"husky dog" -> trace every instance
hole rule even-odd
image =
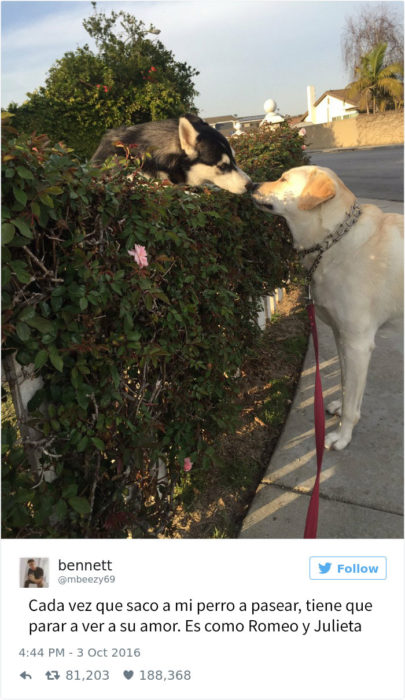
[[[199,186],[209,183],[236,194],[242,194],[248,191],[252,185],[250,177],[237,167],[233,150],[224,136],[197,116],[188,114],[178,119],[171,119],[112,129],[105,134],[91,160],[92,164],[99,165],[112,155],[124,156],[124,147],[129,148],[132,156],[146,155],[142,169],[145,174],[153,178],[168,179],[174,184],[184,184],[192,186]]]

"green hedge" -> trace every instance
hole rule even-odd
[[[41,433],[42,469],[54,469],[57,478],[49,482],[30,469],[14,424],[8,421],[3,430],[3,536],[8,537],[97,537],[152,536],[169,531],[175,490],[197,470],[208,469],[215,458],[215,437],[237,425],[237,371],[258,338],[257,317],[259,297],[285,281],[294,264],[287,230],[281,219],[271,219],[254,208],[249,196],[238,197],[222,191],[197,192],[146,181],[138,174],[132,182],[125,167],[97,169],[82,163],[63,144],[51,145],[43,135],[22,140],[9,128],[3,148],[3,329],[5,353],[15,352],[21,365],[33,364],[45,383],[29,403],[30,421]],[[269,168],[277,178],[283,161],[302,163],[301,139],[293,133],[288,155],[279,154]],[[138,245],[146,247],[149,265],[141,268],[128,252]],[[155,466],[160,458],[168,467],[167,481],[158,485]],[[185,458],[194,463],[191,473],[184,473]],[[284,136],[267,134],[269,143]],[[239,140],[234,149],[246,146]]]
[[[241,167],[249,173],[254,181],[258,182],[277,179],[286,170],[301,165],[307,164],[309,160],[305,154],[306,147],[303,138],[299,134],[297,129],[291,129],[285,121],[275,128],[269,125],[264,126],[257,130],[246,132],[240,136],[231,137],[232,146],[236,153],[237,160]]]

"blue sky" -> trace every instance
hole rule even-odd
[[[345,72],[341,55],[341,37],[346,18],[358,14],[364,2],[321,0],[309,2],[305,0],[157,0],[149,2],[118,0],[114,2],[97,2],[98,9],[108,11],[112,9],[129,11],[147,24],[151,23],[161,30],[159,38],[178,60],[185,61],[201,72],[195,83],[200,94],[196,101],[200,114],[205,117],[229,114],[244,116],[263,113],[263,102],[268,98],[276,99],[279,113],[292,115],[306,112],[306,85],[313,84],[318,98],[325,90],[343,88],[351,77]],[[30,1],[9,0],[2,3],[2,106],[6,108],[12,100],[22,104],[27,94],[45,83],[47,71],[57,58],[85,43],[92,43],[82,26],[82,20],[92,13],[91,3],[86,1]],[[402,22],[402,2],[385,2],[397,11],[398,17]]]

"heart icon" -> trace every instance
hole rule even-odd
[[[127,680],[131,679],[134,673],[131,669],[130,671],[124,671],[123,674]]]

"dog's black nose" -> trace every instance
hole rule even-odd
[[[248,186],[248,190],[252,195],[259,187],[259,183],[253,183],[253,182]]]

